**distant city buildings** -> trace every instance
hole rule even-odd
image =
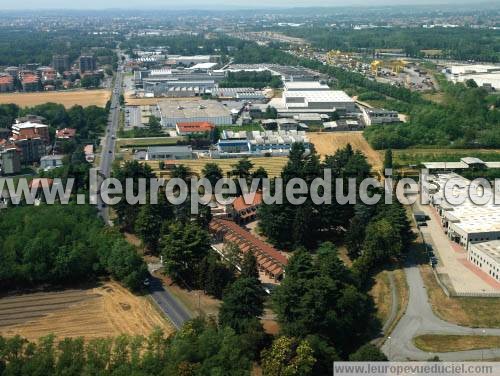
[[[62,73],[70,68],[69,57],[68,55],[54,55],[52,61],[52,66],[57,72]]]
[[[79,67],[80,73],[90,72],[94,72],[97,68],[96,61],[95,57],[91,55],[83,55],[79,57]]]

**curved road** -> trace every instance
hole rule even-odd
[[[500,349],[491,349],[453,352],[437,353],[430,353],[420,350],[413,345],[413,338],[419,335],[425,334],[468,335],[491,335],[500,336],[500,329],[478,328],[471,328],[461,326],[447,322],[439,318],[435,315],[429,302],[425,286],[418,267],[415,263],[410,260],[408,265],[404,268],[409,288],[409,300],[406,312],[401,319],[382,347],[382,350],[390,360],[394,361],[417,360],[426,360],[437,355],[441,360],[450,361],[457,361],[491,359],[500,357]]]

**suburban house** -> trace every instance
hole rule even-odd
[[[234,221],[238,223],[247,223],[255,220],[257,215],[257,208],[261,205],[262,201],[262,192],[256,192],[252,198],[253,193],[251,193],[237,197],[234,201],[230,206],[229,213],[229,217],[233,218]]]

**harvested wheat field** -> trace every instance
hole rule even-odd
[[[307,134],[317,151],[322,156],[331,155],[335,153],[335,151],[345,146],[349,143],[353,148],[353,149],[361,151],[367,158],[369,163],[373,166],[374,170],[378,171],[382,169],[383,164],[381,155],[368,144],[361,131],[347,131],[345,132],[316,132]]]
[[[183,165],[191,169],[191,171],[200,176],[202,175],[202,170],[207,163],[215,163],[221,168],[225,176],[232,170],[232,166],[240,160],[238,157],[233,159],[207,159],[185,160],[175,160],[175,163],[179,165]],[[263,167],[271,178],[279,176],[281,173],[288,160],[288,157],[257,157],[253,158],[249,158],[253,165],[252,171],[254,171],[260,167]],[[148,164],[159,177],[168,177],[170,172],[167,170],[161,170],[159,167],[159,161],[144,161],[143,163]]]
[[[126,289],[115,282],[107,282],[95,288],[85,289],[75,289],[52,292],[41,292],[0,298],[0,335],[11,336],[18,334],[31,340],[35,340],[44,335],[51,333],[55,334],[58,338],[69,337],[82,337],[88,339],[111,336],[115,336],[121,333],[136,335],[148,335],[154,327],[161,327],[167,335],[174,330],[169,322],[154,308],[151,302],[144,297],[135,296]]]
[[[75,105],[80,105],[84,107],[95,105],[100,107],[104,107],[112,94],[109,90],[79,90],[77,91],[62,91],[44,92],[22,93],[18,93],[0,94],[0,104],[14,103],[22,107],[29,107],[50,102],[62,104],[67,108],[69,108]]]

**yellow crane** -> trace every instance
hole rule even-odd
[[[405,68],[408,64],[408,62],[404,60],[400,59],[390,62],[392,63],[392,72],[399,74],[403,68]]]
[[[381,64],[382,66],[382,61],[378,60],[375,60],[370,63],[371,71],[375,76],[378,76],[378,74]]]

